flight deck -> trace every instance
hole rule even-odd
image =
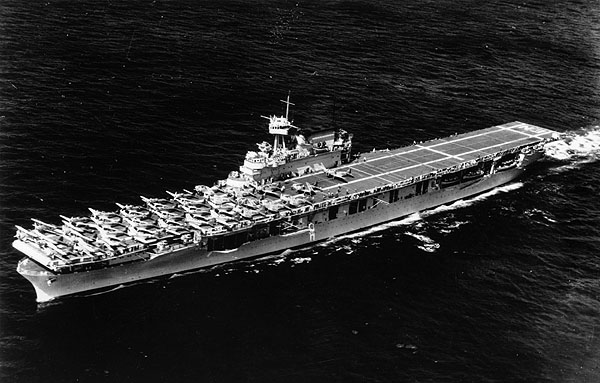
[[[363,154],[355,161],[347,165],[299,176],[285,182],[284,185],[307,184],[324,193],[346,194],[359,192],[401,182],[454,168],[466,167],[484,158],[494,158],[512,150],[517,151],[525,147],[541,143],[555,135],[555,131],[520,122],[512,122],[476,131],[428,141],[392,150],[381,150]],[[293,195],[293,191],[286,187],[286,194]]]

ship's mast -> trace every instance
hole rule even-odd
[[[274,139],[273,150],[275,151],[279,148],[286,149],[285,140],[285,136],[289,135],[289,128],[297,128],[290,123],[289,118],[289,109],[290,105],[296,105],[290,102],[290,95],[288,91],[288,95],[286,100],[279,100],[286,104],[286,111],[285,116],[278,117],[274,115],[268,117],[266,116],[260,116],[269,120],[269,132],[274,135]]]
[[[286,109],[285,120],[287,124],[291,124],[289,122],[289,109],[290,105],[296,105],[289,101],[290,99],[290,92],[288,91],[287,99],[284,101],[285,100],[280,100],[281,102],[286,104]],[[275,135],[274,146],[274,148],[278,148],[279,144],[279,141],[280,142],[283,149],[286,149],[285,143],[285,139],[283,135]]]
[[[289,106],[292,105],[296,105],[289,101],[290,99],[290,94],[288,91],[287,99],[286,101],[282,100],[280,100],[281,102],[286,104],[286,112],[285,119],[289,121]]]

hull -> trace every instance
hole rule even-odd
[[[404,199],[391,203],[378,203],[356,214],[349,214],[342,206],[341,213],[334,219],[315,223],[304,229],[288,234],[272,236],[246,243],[234,250],[210,251],[197,247],[189,247],[159,256],[150,260],[124,264],[120,266],[63,274],[56,274],[39,265],[29,258],[22,259],[19,263],[17,271],[32,283],[35,289],[38,302],[48,301],[58,297],[94,291],[183,272],[187,272],[224,263],[261,256],[266,254],[282,252],[287,249],[304,246],[330,238],[401,218],[411,214],[479,194],[511,181],[521,175],[523,168],[514,168],[474,180]],[[14,242],[14,247],[27,254],[35,249],[27,244],[18,240]]]

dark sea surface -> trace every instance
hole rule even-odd
[[[597,0],[501,1],[436,0],[374,1],[1,1],[0,8],[0,381],[10,382],[600,382],[600,127],[600,4]],[[32,286],[14,270],[21,255],[11,247],[15,224],[30,227],[32,217],[59,224],[59,215],[87,215],[87,207],[114,211],[114,202],[139,204],[139,195],[157,197],[198,184],[211,184],[237,168],[246,152],[268,136],[263,115],[282,112],[287,91],[291,91],[293,122],[308,131],[335,126],[354,132],[356,152],[395,146],[518,120],[569,133],[569,139],[518,181],[478,197],[297,251],[118,289],[110,293],[37,304]]]

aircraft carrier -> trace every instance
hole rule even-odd
[[[33,284],[39,303],[62,296],[84,293],[267,254],[276,253],[375,225],[481,193],[511,181],[521,175],[529,165],[543,155],[545,143],[558,139],[558,132],[521,122],[513,122],[467,133],[418,143],[392,150],[379,150],[351,156],[352,135],[341,129],[324,131],[305,136],[288,118],[290,102],[288,96],[285,116],[267,116],[274,143],[264,142],[257,144],[257,150],[248,152],[242,165],[211,187],[199,185],[190,190],[169,193],[167,198],[142,197],[143,205],[119,205],[113,213],[90,209],[90,215],[83,217],[61,217],[62,224],[47,223],[34,219],[31,228],[18,227],[13,247],[27,255],[18,263],[17,271]]]

